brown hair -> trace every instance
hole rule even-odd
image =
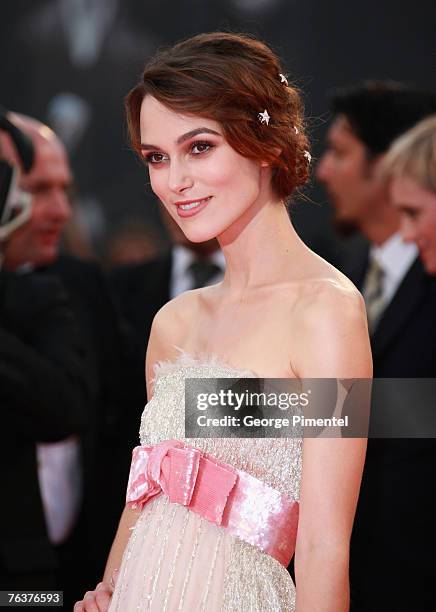
[[[436,114],[420,122],[407,132],[395,140],[382,162],[381,172],[383,177],[388,180],[395,177],[406,176],[417,182],[422,188],[436,193]]]
[[[146,66],[140,81],[128,94],[125,102],[129,134],[133,148],[140,155],[140,107],[147,93],[172,110],[187,114],[198,115],[217,121],[222,127],[226,140],[235,151],[244,157],[269,163],[272,169],[272,187],[279,198],[288,198],[295,188],[303,185],[307,180],[309,167],[307,138],[304,132],[302,102],[297,88],[282,82],[279,75],[283,70],[275,53],[264,43],[247,35],[216,32],[198,35],[157,53]],[[261,124],[258,115],[266,109],[270,117],[269,125]]]

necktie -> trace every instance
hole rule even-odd
[[[384,286],[385,274],[383,269],[375,258],[371,257],[369,261],[369,265],[364,284],[363,293],[366,305],[368,321],[368,326],[370,333],[373,333],[381,316],[385,306]]]
[[[191,288],[194,289],[199,288],[204,286],[217,274],[221,271],[220,266],[214,262],[206,259],[198,259],[189,264],[188,270],[190,274],[193,281]]]

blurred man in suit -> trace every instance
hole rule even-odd
[[[7,162],[4,156],[11,161],[4,138],[0,138],[0,397],[3,436],[0,447],[0,463],[3,500],[0,518],[0,589],[7,590],[53,589],[57,587],[55,576],[58,566],[53,535],[66,534],[72,527],[76,503],[79,499],[73,486],[66,493],[73,493],[69,500],[51,499],[49,506],[43,504],[46,500],[38,462],[42,459],[41,448],[65,449],[58,465],[69,476],[77,461],[78,435],[85,432],[89,422],[89,397],[82,339],[63,288],[55,276],[46,271],[36,271],[27,266],[20,266],[9,254],[16,237],[20,235],[34,212],[34,199],[17,187],[18,166]],[[32,176],[39,162],[30,141],[0,112],[0,127],[13,139],[16,157],[24,173],[23,182]],[[64,508],[62,501],[70,502]]]
[[[392,205],[387,187],[378,170],[393,139],[424,117],[436,111],[436,94],[388,82],[371,82],[337,91],[332,100],[334,119],[327,136],[327,148],[318,165],[317,177],[325,186],[333,204],[336,226],[344,233],[359,230],[369,242],[365,252],[346,262],[342,268],[362,291],[366,302],[374,363],[374,376],[379,378],[436,377],[436,282],[425,273],[414,244],[404,244],[399,233],[399,213]],[[436,445],[433,440],[374,439],[369,441],[367,457],[351,546],[351,611],[356,612],[396,612],[427,609],[434,604],[433,584],[436,579],[433,551],[436,544],[436,527],[434,523],[434,508],[429,491],[436,467]]]
[[[35,150],[35,161],[31,172],[21,176],[20,188],[33,198],[32,214],[28,222],[16,231],[4,248],[4,266],[10,270],[28,268],[49,271],[60,279],[74,312],[86,349],[86,371],[91,400],[88,415],[88,428],[72,449],[65,446],[38,445],[41,486],[49,532],[59,560],[58,584],[64,591],[65,607],[70,606],[103,569],[103,565],[123,506],[124,484],[128,474],[120,475],[116,463],[118,430],[129,414],[122,414],[123,402],[123,385],[128,383],[122,376],[129,368],[123,359],[125,348],[120,331],[120,322],[104,277],[97,264],[60,255],[60,242],[65,225],[71,214],[68,191],[73,180],[64,147],[50,128],[33,119],[9,113],[8,118],[30,138]],[[61,498],[75,508],[68,525],[52,517],[55,500]],[[12,163],[18,163],[16,147],[8,135],[3,135],[0,143],[4,157]],[[67,456],[72,457],[68,475],[57,470]],[[53,488],[56,480],[60,488]],[[92,537],[93,546],[88,546]]]

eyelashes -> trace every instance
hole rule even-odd
[[[192,144],[190,148],[191,152],[195,155],[200,155],[207,152],[215,146],[209,142],[205,141],[197,141],[193,143]],[[198,149],[196,153],[194,153],[194,149]]]
[[[189,153],[194,157],[206,154],[213,149],[215,145],[209,142],[205,141],[196,141],[190,144]],[[156,166],[161,164],[169,160],[169,156],[164,153],[156,151],[151,151],[144,157],[144,161],[146,165],[151,165]]]
[[[156,165],[161,164],[164,160],[166,156],[164,154],[156,152],[149,152],[144,158],[144,163],[147,165]]]

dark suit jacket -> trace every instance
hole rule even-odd
[[[436,441],[429,439],[370,439],[351,545],[351,582],[352,612],[362,612],[427,610],[434,603],[433,586],[436,579],[436,565],[433,560],[436,540],[434,495],[432,491],[436,466]],[[436,378],[436,278],[427,275],[419,259],[416,258],[383,314],[371,339],[375,378]],[[345,272],[361,289],[368,261],[367,252]]]
[[[129,339],[125,335],[122,320],[113,300],[107,279],[96,262],[82,260],[71,256],[61,256],[49,269],[61,279],[69,298],[86,348],[86,362],[88,383],[91,395],[87,429],[81,439],[83,460],[84,492],[82,514],[82,534],[87,551],[87,560],[89,564],[89,584],[83,586],[81,594],[96,583],[102,573],[124,504],[128,473],[127,460],[121,461],[123,455],[121,445],[123,430],[130,419],[126,404],[126,395],[131,384],[130,377]],[[90,540],[94,544],[89,549]]]
[[[114,292],[114,296],[123,315],[133,333],[136,349],[139,355],[141,374],[141,403],[145,402],[144,369],[145,355],[153,319],[159,309],[170,300],[170,285],[172,266],[172,260],[171,251],[163,256],[146,263],[127,265],[114,270],[111,276],[111,284]]]
[[[110,277],[114,297],[129,328],[130,340],[131,383],[125,399],[130,417],[122,432],[124,452],[124,462],[130,464],[131,454],[131,449],[139,443],[139,432],[140,418],[146,401],[145,368],[145,357],[147,345],[153,319],[158,310],[170,300],[170,284],[172,265],[172,258],[170,253],[146,263],[126,265],[114,270]]]
[[[0,582],[3,588],[29,588],[29,580],[33,576],[45,576],[55,571],[57,564],[53,548],[48,538],[37,476],[36,443],[57,441],[81,432],[86,428],[88,420],[88,392],[83,364],[83,345],[63,289],[57,280],[46,273],[12,274],[0,271],[0,399],[2,426],[2,438],[0,446],[0,467],[2,491],[2,502],[0,506]]]
[[[159,309],[170,300],[170,284],[172,268],[172,262],[171,251],[163,256],[146,263],[124,266],[114,270],[111,276],[111,283],[115,297],[124,316],[134,332],[144,358],[153,319]]]

